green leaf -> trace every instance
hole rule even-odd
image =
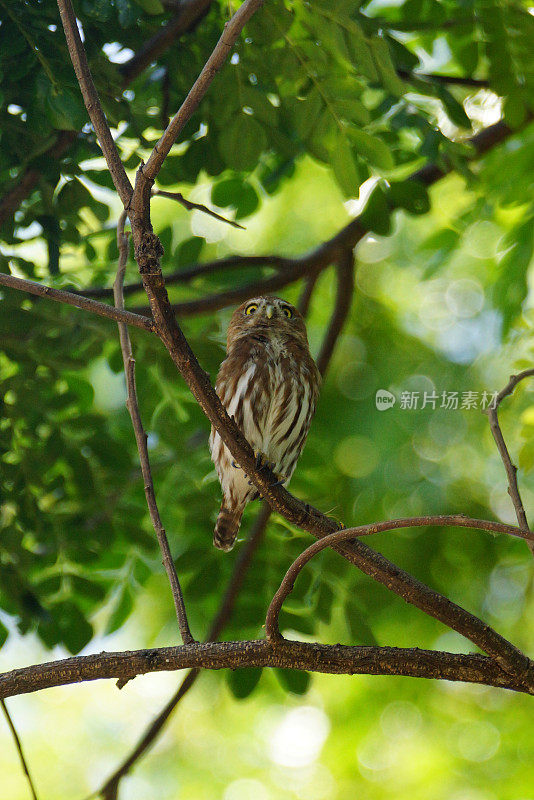
[[[88,120],[87,114],[81,96],[68,89],[57,92],[50,86],[50,90],[45,101],[45,111],[48,118],[54,127],[61,130],[79,130]]]
[[[407,180],[402,182],[394,182],[390,183],[388,195],[390,202],[391,208],[402,208],[414,214],[426,214],[430,209],[430,201],[426,187],[422,184],[416,181]]]
[[[262,672],[262,668],[239,668],[227,672],[227,683],[233,695],[236,699],[245,699],[254,691],[261,677]]]
[[[282,0],[272,0],[267,4],[263,5],[252,17],[247,24],[246,31],[247,35],[258,45],[269,45],[285,36],[289,30],[293,22],[294,18],[293,14],[288,10]]]
[[[259,199],[253,187],[248,182],[239,180],[238,178],[231,178],[220,182],[212,188],[211,199],[214,204],[222,208],[231,207],[235,209],[237,220],[250,215],[259,207]]]
[[[358,168],[345,134],[339,130],[337,138],[337,144],[334,148],[331,155],[331,165],[337,182],[346,197],[352,197],[357,196],[359,190],[360,178]]]
[[[256,167],[262,153],[267,147],[267,138],[264,127],[252,117],[245,114],[241,114],[225,127],[219,136],[218,142],[220,152],[228,167],[240,171],[251,171]]]
[[[8,630],[0,621],[0,648],[1,648],[7,639],[8,635]]]
[[[371,41],[372,52],[377,71],[384,87],[393,95],[399,97],[403,95],[406,89],[404,82],[397,75],[391,56],[388,43],[386,39],[381,37],[374,37]]]
[[[115,602],[115,607],[108,620],[105,632],[108,634],[112,633],[120,628],[131,613],[133,606],[133,600],[130,589],[126,583],[121,588],[121,589]]]
[[[503,332],[505,336],[520,311],[528,290],[527,278],[529,266],[532,260],[534,252],[534,218],[529,215],[525,222],[511,232],[506,238],[505,242],[509,248],[499,264],[499,276],[493,287],[493,300],[495,305],[501,312],[503,316]]]
[[[92,627],[77,606],[71,601],[64,601],[54,605],[51,610],[52,616],[57,626],[61,639],[64,643],[70,652],[74,655],[78,653],[88,644],[92,637],[93,633]]]
[[[360,222],[365,229],[373,231],[381,235],[388,235],[391,227],[390,212],[386,196],[381,186],[377,184],[372,191],[369,197],[364,209],[360,215]]]
[[[437,93],[442,102],[449,117],[453,123],[460,127],[471,129],[471,122],[463,107],[446,87],[441,84],[437,89]]]
[[[158,15],[164,13],[165,9],[162,3],[158,0],[134,0],[147,14],[152,15]]]
[[[379,138],[357,128],[352,127],[348,129],[348,134],[357,152],[366,160],[377,167],[384,170],[392,169],[394,165],[394,161],[389,147]]]
[[[293,694],[302,695],[306,694],[309,688],[311,680],[311,675],[305,671],[279,668],[275,668],[274,671],[282,687]]]
[[[177,261],[179,265],[191,265],[198,262],[205,242],[201,237],[191,237],[180,244],[174,252],[174,257]]]

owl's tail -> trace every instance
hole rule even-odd
[[[244,506],[231,506],[227,504],[227,500],[223,499],[214,531],[214,535],[213,542],[215,547],[225,551],[229,551],[233,548],[239,529],[244,509]]]

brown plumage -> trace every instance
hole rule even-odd
[[[244,302],[234,313],[229,324],[227,340],[227,356],[220,368],[215,388],[228,413],[232,415],[252,447],[271,467],[284,483],[290,479],[305,441],[315,409],[320,385],[320,375],[310,353],[304,321],[300,313],[291,305],[276,297],[257,297]],[[223,498],[214,533],[214,545],[228,551],[234,546],[245,505],[257,496],[256,489],[233,458],[213,427],[210,438],[210,448],[222,488]]]

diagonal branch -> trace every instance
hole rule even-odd
[[[327,548],[337,544],[350,541],[358,537],[376,534],[383,531],[413,527],[441,526],[446,527],[459,527],[503,533],[527,540],[530,543],[534,543],[534,534],[502,523],[468,518],[463,515],[440,515],[400,519],[370,524],[348,529],[341,530],[328,535],[311,545],[298,556],[287,571],[279,588],[273,598],[267,612],[265,627],[267,639],[274,642],[278,642],[282,638],[279,630],[278,619],[283,603],[293,589],[296,579],[303,568],[313,557]]]
[[[528,369],[516,375],[512,375],[508,383],[497,395],[494,403],[489,406],[486,411],[489,418],[491,431],[505,468],[508,480],[508,493],[514,506],[519,527],[526,532],[530,531],[525,511],[520,494],[517,479],[517,468],[512,461],[500,427],[498,416],[498,408],[503,399],[512,394],[518,383],[527,378],[534,376],[534,369]],[[534,543],[527,541],[529,547],[534,556]]]
[[[124,323],[118,322],[119,334],[127,387],[127,398],[126,405],[131,418],[137,445],[144,484],[146,499],[150,516],[162,554],[163,562],[171,587],[179,627],[184,645],[195,642],[190,631],[182,592],[166,534],[160,516],[155,494],[147,445],[147,437],[143,427],[138,404],[135,374],[135,361],[128,329]],[[115,303],[117,308],[124,311],[124,300],[122,289],[128,254],[128,235],[123,231],[127,212],[122,212],[117,227],[117,241],[119,253],[118,269],[114,287]]]
[[[4,699],[0,699],[0,705],[11,733],[18,753],[22,768],[27,780],[31,794],[33,800],[38,800],[37,794],[33,782],[23,750],[21,741],[11,716]]]

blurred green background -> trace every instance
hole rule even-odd
[[[502,387],[512,372],[532,366],[534,312],[532,298],[534,132],[526,121],[532,105],[530,73],[532,17],[522,5],[498,4],[319,4],[315,17],[304,3],[273,4],[284,23],[275,36],[260,17],[172,154],[160,184],[241,219],[243,232],[159,197],[152,202],[154,227],[165,245],[164,272],[235,252],[299,254],[333,235],[357,212],[376,178],[387,201],[367,209],[371,232],[356,248],[356,288],[348,321],[336,347],[306,447],[290,487],[295,494],[350,525],[408,515],[457,513],[515,522],[504,472],[479,401]],[[178,639],[172,601],[149,520],[125,398],[118,338],[112,322],[4,289],[0,303],[1,348],[0,669],[5,670],[70,654],[171,645]],[[401,678],[316,676],[266,671],[202,674],[150,752],[121,784],[120,798],[255,800],[324,799],[533,800],[532,698],[485,687]],[[3,227],[2,270],[62,287],[110,286],[116,264],[114,233],[118,207],[70,75],[53,3],[45,2],[38,22],[31,7],[7,8],[0,35],[27,52],[27,33],[42,40],[34,72],[21,75],[6,68],[14,53],[4,53],[2,179],[6,191],[31,166],[42,171],[35,189]],[[238,547],[227,556],[210,544],[220,490],[207,448],[208,424],[158,341],[132,329],[140,398],[161,512],[183,585],[193,633],[201,639],[208,629],[259,504],[248,506]],[[175,689],[180,676],[164,673],[135,679],[119,692],[112,681],[75,685],[8,700],[41,798],[85,797],[112,772]],[[523,542],[477,531],[417,529],[376,535],[368,543],[426,583],[483,618],[527,653],[534,652],[532,558]],[[208,53],[229,9],[214,3],[207,18],[124,93],[117,95],[116,54],[139,45],[173,10],[169,4],[83,3],[78,6],[95,72],[128,167],[133,170],[157,136],[162,64],[171,76],[171,111]],[[285,606],[280,622],[287,635],[312,640],[471,651],[466,641],[359,573],[335,554],[324,552],[307,566]],[[223,639],[260,637],[266,608],[287,567],[311,539],[273,515]],[[516,462],[526,513],[534,509],[534,388],[525,381],[501,408],[502,431]],[[184,330],[203,367],[216,378],[230,309],[183,319]],[[331,267],[317,281],[307,322],[312,348],[317,353],[333,307],[336,281]],[[266,268],[216,273],[170,292],[180,302],[237,286],[272,272]],[[477,163],[458,139],[498,121],[503,112],[516,133]],[[1,797],[18,800],[29,795],[7,727],[1,725]],[[481,77],[489,86],[459,86],[395,84],[410,58],[412,69]],[[429,158],[455,167],[423,200],[404,178]],[[368,76],[351,51],[345,57],[338,37],[361,29],[382,73]],[[41,152],[60,131],[81,130],[67,155],[55,165],[34,150],[39,123]],[[477,393],[477,408],[441,409],[442,392]],[[416,215],[389,209],[391,184],[408,187],[405,203]],[[393,409],[377,411],[374,394],[381,388],[396,394]],[[66,89],[46,94],[43,58]],[[223,113],[235,96],[242,112],[237,127]],[[420,393],[418,409],[401,408],[401,392]],[[303,286],[297,282],[279,293],[295,303]],[[420,407],[424,392],[438,394],[437,409]],[[304,75],[294,72],[295,52],[309,64]],[[390,26],[384,39],[372,20],[378,16]],[[31,120],[36,96],[48,113]],[[334,135],[320,114],[342,121]],[[511,68],[497,44],[514,51]],[[129,263],[127,281],[136,281],[136,265]],[[386,39],[391,53],[376,56]],[[319,88],[324,109],[314,111]],[[444,24],[455,13],[460,27]],[[328,28],[324,14],[337,11]]]

